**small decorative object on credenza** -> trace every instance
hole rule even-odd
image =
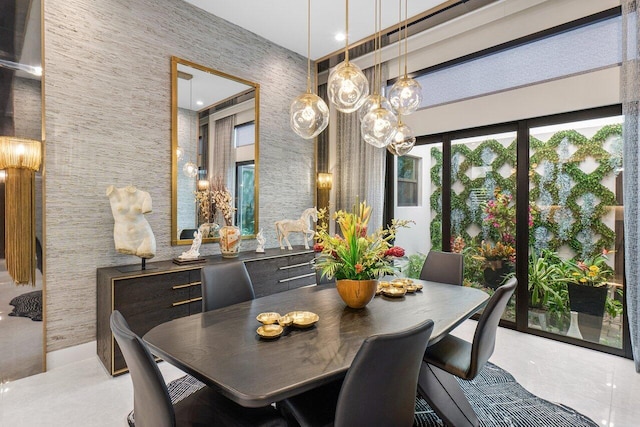
[[[202,242],[203,232],[203,227],[209,224],[202,224],[199,228],[194,234],[192,244],[189,250],[184,252],[178,257],[173,259],[173,262],[180,265],[184,264],[188,264],[202,262],[207,261],[203,258],[200,258],[199,248],[200,248]]]
[[[378,286],[378,279],[383,275],[395,273],[394,258],[404,256],[404,251],[401,247],[393,246],[389,242],[393,240],[399,227],[407,227],[412,221],[393,219],[391,225],[387,228],[380,228],[372,234],[367,235],[367,228],[371,213],[371,207],[364,202],[355,205],[352,212],[346,212],[340,209],[335,215],[335,219],[341,231],[342,237],[329,235],[326,223],[323,219],[326,215],[326,211],[322,208],[318,216],[321,220],[318,230],[315,236],[317,242],[314,246],[314,251],[321,253],[316,262],[316,269],[320,270],[323,276],[336,279],[336,287],[340,296],[348,307],[357,309],[365,307],[374,297]]]
[[[303,234],[304,245],[305,249],[309,249],[309,240],[312,239],[315,233],[309,223],[311,219],[315,223],[318,219],[318,210],[314,207],[305,210],[299,219],[295,220],[286,219],[275,222],[276,233],[280,247],[280,249],[284,249],[284,243],[286,242],[288,249],[292,251],[292,246],[288,239],[288,235],[293,232],[299,232]]]
[[[144,215],[144,214],[152,212],[152,202],[150,194],[133,186],[117,188],[110,184],[105,193],[109,198],[114,221],[114,240],[116,250],[121,253],[135,255],[142,259],[142,270],[145,270],[145,260],[155,257],[156,249],[156,241],[151,228]]]
[[[266,243],[266,238],[265,238],[263,233],[263,229],[261,228],[259,232],[258,232],[256,236],[257,244],[258,244],[256,250],[257,253],[264,253],[265,251],[264,247]]]

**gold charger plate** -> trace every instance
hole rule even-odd
[[[284,331],[283,327],[277,324],[269,324],[267,325],[263,325],[257,328],[256,332],[261,338],[270,339],[274,339],[279,337]]]
[[[390,297],[400,297],[404,296],[407,292],[405,288],[395,287],[389,287],[391,288],[383,289],[383,292],[382,290],[383,295]]]
[[[280,318],[281,317],[279,313],[273,312],[263,312],[265,313],[260,313],[256,318],[257,321],[264,324],[264,325],[268,325],[277,323]]]
[[[291,317],[293,326],[301,328],[305,328],[313,326],[319,319],[318,315],[314,313],[306,311],[295,311],[285,314],[285,316]]]

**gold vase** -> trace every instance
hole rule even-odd
[[[359,280],[341,279],[336,281],[336,287],[340,296],[347,306],[351,308],[357,309],[365,307],[374,297],[378,284],[378,280]]]

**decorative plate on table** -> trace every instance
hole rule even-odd
[[[261,325],[256,331],[258,335],[262,338],[267,339],[274,339],[279,337],[283,332],[283,327],[277,324],[270,324],[266,325]]]
[[[277,323],[280,318],[281,317],[279,313],[273,312],[263,312],[265,313],[260,313],[256,318],[259,322],[265,324],[263,325],[268,325]]]
[[[285,316],[291,317],[293,326],[301,328],[305,328],[313,326],[319,319],[318,315],[314,313],[306,311],[295,311],[285,314]]]

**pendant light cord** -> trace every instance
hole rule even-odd
[[[404,70],[405,78],[407,78],[407,73],[408,51],[408,4],[407,0],[405,0],[405,45],[404,66]]]
[[[311,74],[310,45],[311,32],[310,28],[311,22],[310,23],[311,17],[310,9],[311,5],[311,0],[308,0],[307,23],[308,28],[307,59],[307,92],[312,94],[311,87]]]
[[[345,49],[345,62],[348,63],[349,61],[349,1],[345,0],[346,10],[345,17],[346,15],[345,36],[345,42],[346,40]]]

